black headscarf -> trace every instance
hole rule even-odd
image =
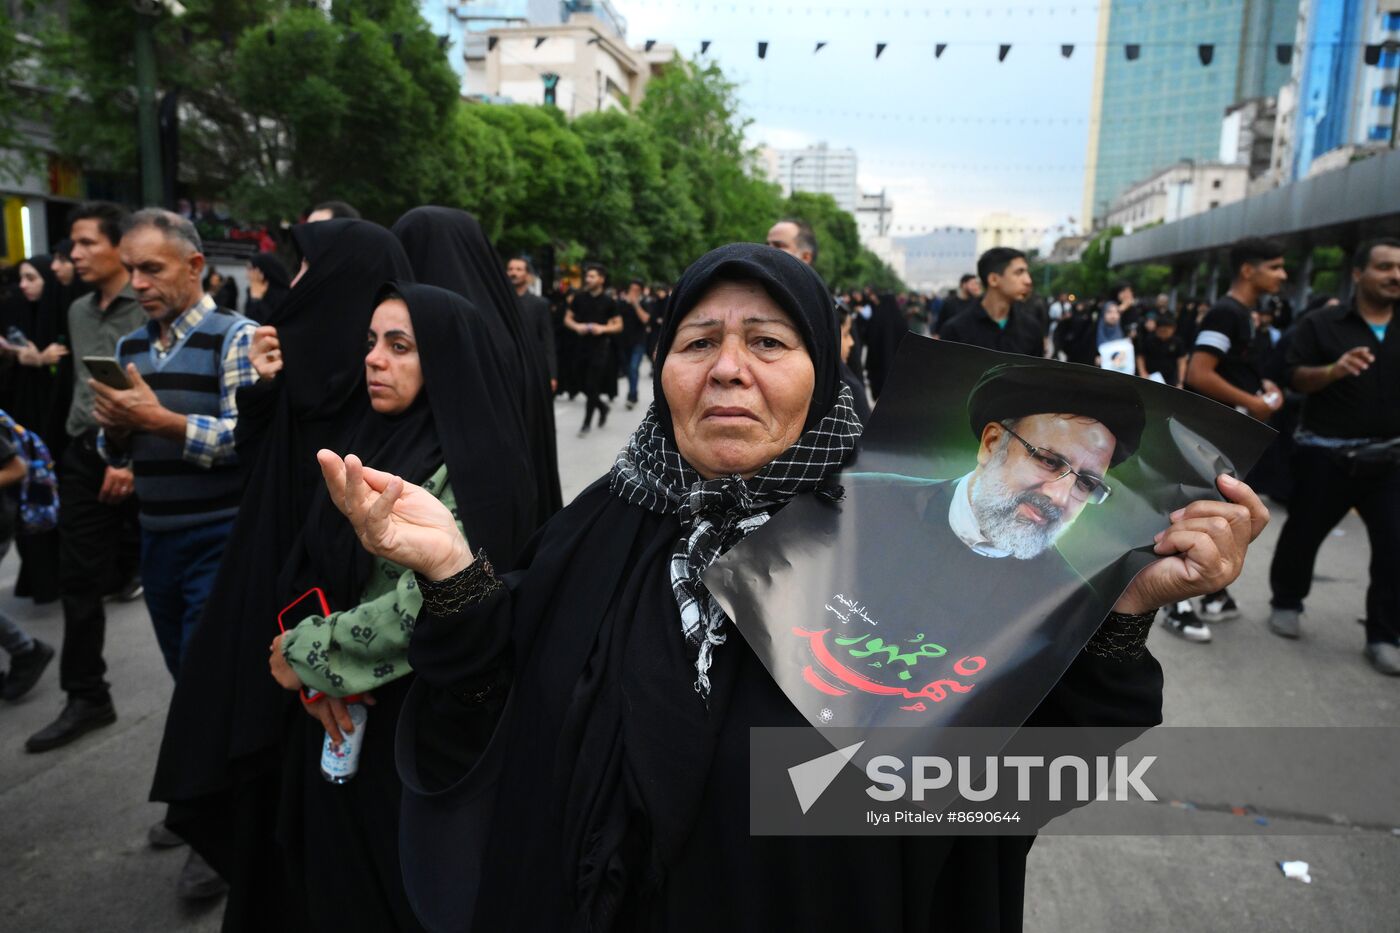
[[[812,268],[789,254],[762,244],[736,243],[710,251],[686,269],[669,296],[658,340],[653,373],[653,390],[658,422],[674,442],[670,410],[666,402],[661,380],[663,365],[681,321],[716,282],[747,279],[757,282],[791,317],[812,357],[815,376],[814,393],[803,430],[810,429],[828,412],[836,400],[841,382],[838,365],[840,358],[839,329],[829,291],[820,276]]]
[[[275,888],[282,883],[271,837],[272,817],[264,813],[266,780],[276,784],[277,754],[289,714],[296,716],[295,695],[281,689],[267,674],[267,647],[277,632],[276,616],[299,592],[290,590],[286,569],[316,493],[324,488],[314,453],[321,447],[339,448],[371,410],[364,383],[364,342],[378,290],[385,281],[411,282],[412,272],[397,240],[385,229],[367,221],[344,219],[300,226],[292,232],[310,266],[274,319],[286,365],[279,376],[239,390],[239,433],[253,432],[238,444],[247,477],[243,502],[201,620],[184,661],[169,711],[151,797],[173,803],[169,820],[227,879],[257,879],[237,888],[276,906]]]
[[[56,458],[62,451],[67,438],[63,427],[72,393],[72,358],[64,357],[54,366],[29,367],[13,364],[4,379],[0,404],[18,423],[39,434],[48,444]],[[67,293],[51,269],[51,256],[40,254],[22,261],[34,267],[43,280],[43,291],[38,301],[30,302],[17,287],[0,311],[0,336],[15,326],[39,352],[56,341],[67,341]]]
[[[518,573],[506,576],[514,599],[509,621],[498,630],[513,660],[510,699],[489,751],[467,778],[441,789],[414,750],[435,743],[416,717],[430,717],[428,684],[462,684],[461,654],[438,642],[435,620],[421,620],[409,654],[419,678],[418,699],[406,706],[399,736],[400,769],[405,781],[401,858],[412,899],[446,927],[465,927],[474,915],[476,929],[610,929],[622,900],[659,883],[694,829],[709,782],[718,734],[741,678],[767,677],[743,645],[723,649],[711,672],[707,701],[696,696],[696,658],[683,633],[670,567],[684,527],[679,511],[625,498],[605,479],[592,486],[536,535]],[[760,244],[722,247],[697,261],[676,286],[658,350],[657,403],[648,420],[667,443],[675,444],[659,375],[680,319],[718,280],[757,280],[794,319],[815,365],[815,388],[807,422],[814,427],[844,402],[833,308],[820,278],[797,259]],[[480,867],[469,866],[473,844],[491,854]],[[458,732],[444,753],[461,755],[468,744]],[[493,793],[481,793],[493,773],[500,774]]]
[[[410,409],[392,417],[369,411],[343,448],[371,466],[421,485],[444,462],[467,538],[474,550],[484,550],[504,567],[511,567],[535,526],[535,493],[527,442],[522,423],[515,413],[513,393],[484,317],[459,295],[433,286],[393,283],[380,294],[398,293],[408,305],[425,385]],[[335,605],[348,606],[357,601],[368,579],[372,560],[323,487],[313,504],[301,550],[310,582],[324,587]]]
[[[552,401],[543,348],[531,337],[520,316],[516,298],[504,274],[504,265],[476,219],[464,210],[436,206],[421,206],[408,211],[392,227],[412,265],[416,281],[455,292],[468,300],[475,311],[485,317],[506,370],[517,390],[519,405],[528,432],[537,489],[538,519],[541,523],[562,506]]]
[[[38,350],[42,350],[50,344],[62,333],[66,333],[63,319],[66,315],[66,307],[62,306],[63,289],[51,268],[52,259],[49,255],[41,254],[24,259],[21,264],[28,264],[34,267],[44,282],[43,291],[38,301],[30,302],[20,291],[17,280],[12,294],[0,315],[0,336],[11,327],[17,327]]]

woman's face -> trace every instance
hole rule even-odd
[[[400,299],[389,299],[380,304],[374,312],[367,338],[366,375],[372,408],[380,414],[395,415],[408,410],[424,387],[420,358],[407,305]]]
[[[246,267],[246,273],[247,281],[251,284],[256,284],[260,285],[265,281],[265,277],[259,268],[249,263]]]
[[[722,282],[714,285],[681,321],[662,369],[662,388],[671,413],[679,453],[705,478],[736,474],[749,477],[794,444],[802,433],[815,383],[814,366],[796,325],[759,284],[751,282]]]
[[[60,283],[66,286],[72,283],[75,273],[75,269],[72,260],[68,257],[61,255],[55,255],[51,262],[51,269]]]
[[[210,273],[208,281],[208,291],[215,292],[221,288],[224,282],[223,276],[219,273],[215,271]]]
[[[20,289],[26,299],[30,302],[36,302],[40,300],[44,289],[44,280],[36,268],[30,262],[24,262],[20,264],[19,277],[19,283]]]

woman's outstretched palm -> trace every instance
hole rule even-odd
[[[449,510],[428,492],[393,475],[366,467],[353,454],[342,458],[330,450],[320,450],[317,456],[332,499],[350,521],[365,549],[374,555],[433,579],[444,579],[471,563],[472,555]]]

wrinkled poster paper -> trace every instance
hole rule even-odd
[[[902,342],[896,367],[863,437],[857,459],[841,476],[844,498],[836,502],[802,496],[714,564],[705,582],[784,692],[813,727],[916,727],[921,734],[947,726],[1020,726],[1069,666],[1136,573],[1153,560],[1152,542],[1171,512],[1198,498],[1219,498],[1214,479],[1220,472],[1244,477],[1272,438],[1272,430],[1214,401],[1157,382],[1089,367],[1000,353],[911,335]],[[1025,418],[1012,427],[1053,464],[1033,461],[1027,443],[1008,437],[979,464],[980,418],[1038,406],[1077,418]],[[1104,458],[1102,427],[1083,412],[1102,408],[1104,397],[1126,404],[1129,414],[1110,417],[1121,435],[1141,431],[1131,456]],[[1045,495],[1057,455],[1091,477],[1070,495],[1092,495],[1099,480],[1112,490],[1101,504]],[[976,393],[997,384],[998,373],[1008,383],[990,398]],[[1080,482],[1078,474],[1057,481],[1061,490]],[[1132,399],[1141,402],[1136,426]],[[986,536],[982,524],[1000,529]]]

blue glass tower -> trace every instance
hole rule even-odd
[[[1131,185],[1180,160],[1210,161],[1218,157],[1222,117],[1227,106],[1250,98],[1273,97],[1290,77],[1290,67],[1277,62],[1275,45],[1293,44],[1298,12],[1297,0],[1213,0],[1198,2],[1163,2],[1159,0],[1112,0],[1101,7],[1098,54],[1085,181],[1085,218],[1103,218],[1113,200]],[[1202,65],[1197,46],[1214,44],[1211,65]],[[1124,48],[1130,43],[1139,46],[1137,58],[1130,61]]]

